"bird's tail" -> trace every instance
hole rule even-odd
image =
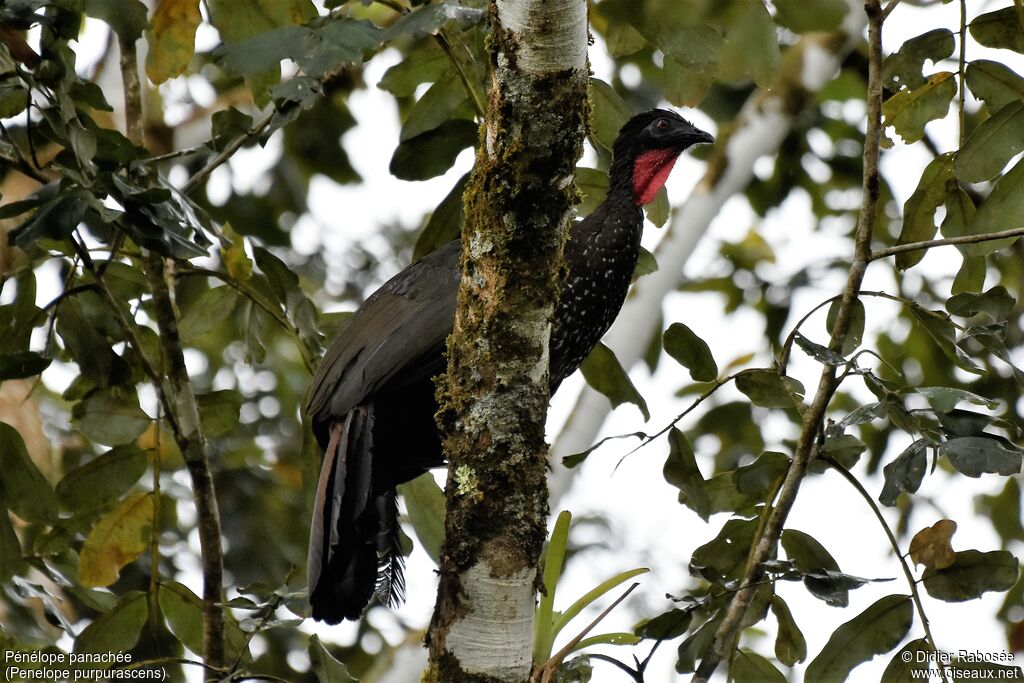
[[[373,405],[356,407],[342,419],[332,424],[316,491],[308,555],[308,585],[313,618],[333,624],[345,619],[357,620],[375,594],[385,604],[394,605],[404,598],[403,557],[400,550],[400,528],[396,494],[394,488],[376,492],[373,485]]]

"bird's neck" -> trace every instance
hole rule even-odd
[[[645,150],[633,156],[625,156],[614,160],[610,169],[610,177],[608,198],[617,201],[628,201],[638,206],[642,206],[653,201],[659,190],[664,186],[679,155],[677,150],[668,148]]]

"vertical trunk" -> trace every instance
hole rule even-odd
[[[440,587],[429,634],[430,660],[427,681],[525,681],[530,675],[534,601],[547,514],[545,420],[548,397],[548,343],[563,246],[575,199],[571,179],[586,127],[587,27],[585,0],[492,0],[490,7],[492,73],[487,114],[475,168],[466,193],[466,223],[463,238],[463,274],[454,331],[449,341],[449,368],[439,390],[439,420],[449,464],[445,545],[442,550]]]

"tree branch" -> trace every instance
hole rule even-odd
[[[1015,228],[997,232],[973,235],[969,235],[903,244],[874,251],[867,258],[868,262],[905,252],[930,249],[935,247],[951,245],[973,244],[1002,239],[1024,236],[1024,228]]]
[[[855,476],[845,467],[829,456],[822,456],[822,460],[826,462],[849,482],[855,488],[871,509],[886,535],[897,559],[900,563],[910,590],[912,598],[923,626],[926,638],[934,653],[939,652],[930,629],[929,621],[925,612],[918,588],[917,582],[900,548],[897,540],[875,501]],[[938,667],[943,683],[948,683],[947,675],[944,667]]]
[[[164,401],[176,441],[191,476],[201,551],[203,578],[203,660],[207,666],[219,669],[224,665],[224,619],[221,605],[223,600],[223,554],[218,506],[196,399],[185,362],[178,327],[178,317],[173,298],[173,278],[167,271],[174,265],[155,252],[146,252],[143,257],[145,273],[152,293],[154,314],[160,334],[168,382],[155,381]],[[134,43],[119,38],[121,69],[125,98],[126,134],[138,146],[145,147],[141,88],[138,72],[138,59]]]
[[[214,157],[201,169],[189,179],[181,189],[182,194],[189,194],[203,183],[211,173],[234,155],[245,143],[261,134],[271,122],[277,110],[270,112],[251,129],[235,138],[219,153]]]
[[[828,365],[823,368],[813,401],[803,415],[802,428],[793,459],[780,488],[774,507],[766,507],[763,531],[755,537],[740,586],[730,603],[709,648],[692,679],[696,683],[706,683],[734,646],[744,616],[755,594],[757,582],[763,573],[762,564],[771,557],[793,505],[809,464],[815,455],[817,439],[821,431],[827,407],[839,384],[835,366]],[[867,123],[863,156],[864,168],[861,205],[855,237],[855,253],[832,332],[830,348],[839,353],[850,328],[853,311],[871,252],[870,247],[879,193],[879,173],[878,166],[881,125],[881,66],[882,56],[881,37],[883,18],[879,0],[866,0],[865,9],[868,20],[868,48]]]

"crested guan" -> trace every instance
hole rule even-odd
[[[315,435],[325,452],[316,493],[308,553],[308,585],[313,618],[331,623],[359,618],[373,596],[390,605],[399,602],[405,593],[395,486],[445,462],[434,416],[437,410],[432,377],[445,371],[445,342],[452,329],[460,276],[458,239],[404,269],[366,299],[333,341],[311,384],[307,406]],[[636,266],[643,224],[642,205],[650,202],[666,180],[678,155],[692,144],[714,142],[712,137],[670,111],[655,109],[632,117],[622,128],[614,144],[608,195],[594,212],[573,226],[563,252],[567,269],[556,308],[550,342],[550,392],[583,361],[614,320],[623,303]]]

